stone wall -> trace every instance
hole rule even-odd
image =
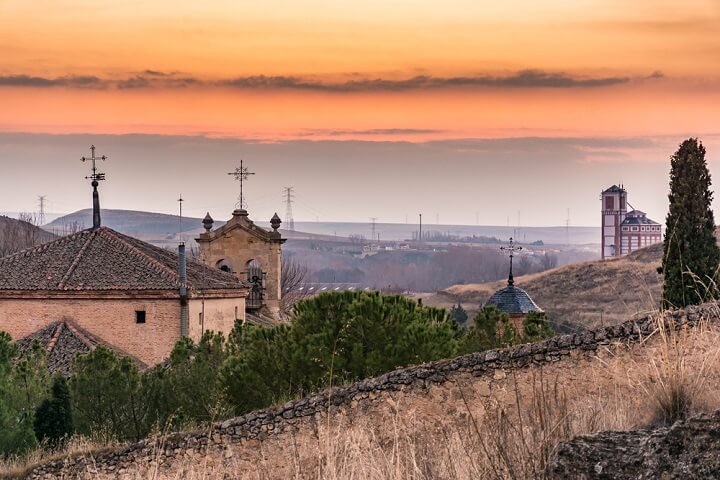
[[[378,377],[363,380],[348,386],[332,388],[314,395],[215,424],[203,432],[175,434],[161,440],[147,440],[110,453],[80,456],[50,463],[34,469],[26,478],[55,478],[62,472],[67,475],[94,478],[112,477],[123,473],[129,478],[140,478],[137,472],[149,471],[156,465],[160,472],[173,470],[179,462],[189,460],[195,464],[211,457],[220,462],[234,456],[246,457],[269,442],[285,438],[285,442],[279,452],[296,445],[295,433],[316,429],[320,419],[328,419],[341,413],[371,418],[379,413],[384,401],[403,395],[411,396],[426,409],[424,414],[439,419],[454,412],[455,393],[448,394],[450,387],[463,383],[480,396],[493,389],[502,392],[511,380],[517,385],[524,381],[522,377],[541,368],[554,371],[567,387],[576,387],[582,390],[596,388],[600,375],[612,376],[608,364],[615,359],[621,369],[627,368],[624,360],[613,351],[606,361],[594,361],[615,345],[638,346],[657,329],[656,319],[643,318],[639,320],[585,332],[558,336],[541,342],[505,349],[488,351],[396,370]],[[717,319],[717,304],[711,304],[671,313],[665,318],[668,323],[693,326],[703,318]],[[587,401],[581,394],[580,401]]]

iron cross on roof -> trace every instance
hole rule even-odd
[[[235,180],[239,181],[240,188],[240,192],[238,197],[238,201],[236,207],[240,209],[246,209],[246,204],[244,200],[243,189],[243,182],[249,179],[249,176],[255,174],[255,172],[250,172],[247,167],[244,167],[242,159],[240,162],[240,167],[236,168],[234,172],[230,172],[227,174],[233,176]]]
[[[512,236],[510,238],[508,246],[501,247],[501,250],[505,252],[509,252],[510,263],[510,267],[508,281],[508,286],[514,286],[513,270],[512,272],[513,263],[513,259],[515,252],[522,250],[522,246],[515,245]]]
[[[84,177],[87,179],[90,179],[94,182],[105,180],[105,174],[97,172],[96,160],[102,160],[104,161],[108,158],[104,155],[100,156],[101,157],[96,157],[95,151],[96,147],[92,144],[90,148],[91,152],[91,157],[81,157],[81,162],[92,161],[92,175]]]

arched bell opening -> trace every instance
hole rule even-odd
[[[261,264],[256,259],[251,259],[246,263],[247,271],[247,280],[250,285],[251,290],[246,303],[248,309],[258,309],[262,307],[264,303],[264,275]]]
[[[229,273],[235,272],[234,271],[232,264],[228,261],[224,259],[220,259],[216,264],[216,268]]]

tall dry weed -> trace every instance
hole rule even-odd
[[[706,393],[707,380],[720,371],[720,338],[716,326],[710,323],[707,318],[701,318],[695,326],[690,327],[686,324],[677,325],[668,312],[662,312],[655,315],[656,328],[654,334],[656,345],[646,364],[639,368],[645,372],[640,378],[638,385],[649,405],[651,425],[670,425],[710,406]],[[716,304],[714,315],[720,315],[720,310]]]

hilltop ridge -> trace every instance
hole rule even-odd
[[[516,285],[526,290],[540,307],[544,309],[560,329],[589,328],[614,324],[629,318],[634,318],[658,308],[661,295],[663,276],[656,271],[662,262],[663,244],[659,243],[636,251],[627,256],[615,259],[575,263],[534,274],[515,277]],[[460,303],[470,310],[476,310],[497,290],[506,284],[504,280],[489,283],[457,285],[447,288],[428,300],[430,304]]]

